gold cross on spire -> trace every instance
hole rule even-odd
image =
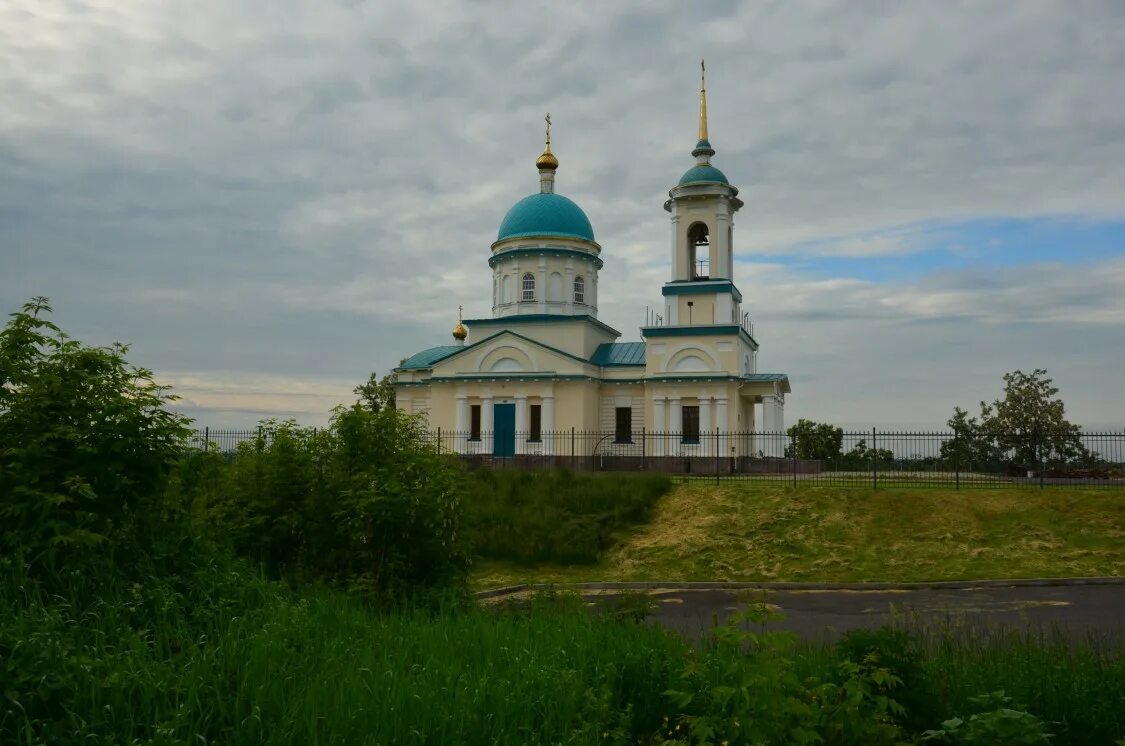
[[[459,317],[459,324],[462,320],[463,306],[459,304],[458,308],[459,314],[458,319]]]
[[[549,148],[551,140],[550,134],[551,124],[551,119],[549,111],[545,116],[546,130],[545,143],[549,153]]]
[[[699,125],[698,140],[708,140],[707,121],[706,92],[705,81],[705,61],[701,59],[701,79],[700,100]]]

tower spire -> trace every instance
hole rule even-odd
[[[692,153],[700,165],[709,165],[709,159],[715,152],[708,139],[707,105],[706,98],[705,61],[701,59],[701,76],[698,133],[698,139]]]
[[[708,141],[707,115],[706,94],[705,71],[705,60],[701,60],[701,77],[700,100],[699,116],[698,137],[699,141]]]

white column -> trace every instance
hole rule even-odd
[[[516,399],[515,416],[515,427],[516,431],[515,446],[515,452],[517,455],[526,453],[526,443],[528,435],[529,427],[528,404],[526,395],[517,395]]]
[[[781,399],[780,395],[763,395],[763,421],[762,432],[767,434],[762,449],[767,457],[782,457],[784,453],[784,438],[779,434],[783,432],[783,418],[780,414]]]
[[[465,441],[468,437],[467,432],[469,428],[469,407],[466,395],[460,395],[456,397],[456,404],[454,441],[454,450],[459,453],[465,453]]]
[[[682,403],[680,397],[674,397],[670,399],[671,410],[670,411],[669,432],[674,435],[678,435],[682,433]],[[669,438],[671,447],[676,448],[672,444],[676,442],[676,437]]]
[[[486,396],[482,398],[481,409],[481,453],[487,454],[491,454],[493,450],[492,446],[493,438],[493,405],[491,396]]]
[[[575,307],[573,299],[573,284],[575,273],[572,265],[572,261],[569,257],[566,261],[565,274],[565,286],[564,290],[565,306],[565,313],[570,314],[574,313]]]
[[[680,219],[679,214],[673,214],[671,218],[671,234],[670,238],[671,248],[671,280],[674,281],[680,279],[679,273],[681,269],[679,265],[679,259],[677,255],[678,233],[678,226]]]
[[[719,432],[718,444],[720,456],[729,456],[728,441],[727,433],[729,427],[727,406],[729,401],[724,397],[716,399],[716,426]]]
[[[664,434],[667,428],[665,410],[665,400],[662,398],[654,398],[653,403],[653,421],[651,430],[655,435],[652,441],[652,450],[654,455],[660,456],[664,455],[663,449],[664,439]]]
[[[547,271],[545,258],[540,257],[538,269],[537,292],[536,296],[538,303],[539,313],[547,313],[547,308],[546,304],[547,298]]]
[[[542,397],[541,423],[541,427],[543,434],[543,451],[545,455],[554,455],[555,427],[555,400],[553,395],[549,394]]]
[[[716,214],[716,235],[712,243],[715,247],[715,259],[712,263],[713,269],[711,277],[716,278],[731,279],[732,273],[728,262],[729,252],[729,236],[728,232],[729,216],[721,210]]]

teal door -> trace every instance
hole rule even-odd
[[[493,457],[509,457],[514,455],[515,445],[515,403],[498,403],[493,405],[494,425],[494,434]]]

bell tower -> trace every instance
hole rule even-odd
[[[733,218],[744,203],[738,198],[738,189],[731,185],[724,173],[710,163],[715,151],[708,138],[705,68],[701,64],[701,80],[697,142],[691,153],[696,162],[670,191],[664,207],[671,215],[671,279],[664,287],[665,305],[664,322],[671,325],[738,324],[742,321],[740,308],[741,296],[733,282]]]

